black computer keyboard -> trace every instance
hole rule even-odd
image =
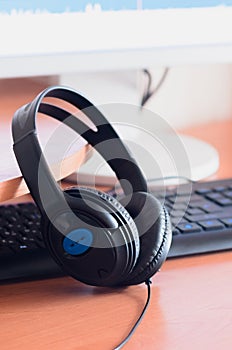
[[[168,258],[232,249],[232,179],[218,181],[192,184],[191,193],[189,192],[190,186],[182,185],[177,188],[170,187],[163,190],[151,188],[151,192],[164,204],[170,213],[173,229],[173,239]],[[4,205],[0,206],[0,281],[18,278],[22,279],[47,277],[63,275],[60,269],[50,256],[44,244],[40,229],[40,215],[36,206],[32,203],[24,203],[15,205]]]

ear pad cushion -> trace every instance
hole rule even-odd
[[[126,208],[134,220],[139,233],[140,243],[140,253],[135,266],[124,282],[122,284],[129,285],[138,284],[144,282],[156,273],[166,259],[171,243],[171,238],[172,236],[170,219],[166,210],[154,196],[148,193],[141,192],[137,192],[132,195],[131,199],[127,205],[128,197],[124,197],[120,202],[125,205]]]
[[[77,198],[88,198],[88,200],[91,200],[98,204],[101,208],[105,208],[102,213],[104,216],[104,211],[111,213],[116,215],[119,226],[121,225],[122,228],[120,229],[122,234],[124,233],[124,238],[128,246],[128,256],[124,258],[128,261],[128,265],[126,276],[130,270],[134,267],[136,262],[139,255],[140,247],[140,241],[138,231],[136,226],[133,220],[128,212],[115,198],[110,195],[100,191],[94,189],[81,187],[79,188],[72,188],[64,191],[70,196]],[[114,284],[119,285],[121,284],[121,280],[125,278],[125,274],[120,275]],[[93,210],[93,215],[97,215],[96,214]],[[125,227],[123,229],[122,225]]]

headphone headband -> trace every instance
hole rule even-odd
[[[129,153],[116,132],[103,115],[92,103],[72,89],[64,87],[55,86],[47,88],[41,93],[30,103],[17,110],[13,118],[12,129],[14,144],[14,151],[23,175],[33,197],[42,211],[43,207],[40,198],[40,193],[39,186],[44,184],[49,192],[48,198],[54,198],[56,202],[63,194],[52,175],[42,152],[36,133],[36,114],[40,112],[60,121],[67,125],[79,134],[100,153],[115,173],[122,187],[125,194],[138,191],[147,192],[147,185],[144,177],[136,162]],[[68,102],[84,113],[93,123],[97,127],[97,131],[93,131],[84,123],[75,116],[61,108],[41,101],[46,97],[54,97]],[[103,144],[107,140],[107,147]],[[27,158],[25,160],[25,154],[27,154]],[[124,179],[128,181],[120,181]]]

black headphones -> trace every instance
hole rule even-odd
[[[14,151],[21,171],[33,198],[41,213],[41,224],[43,236],[51,255],[64,271],[75,278],[87,284],[99,286],[116,286],[138,284],[149,280],[158,270],[166,258],[171,244],[171,227],[168,215],[165,209],[161,204],[152,194],[148,193],[146,181],[139,167],[113,128],[99,110],[86,99],[70,88],[55,86],[46,89],[31,102],[17,110],[13,118],[12,126],[14,145]],[[115,173],[124,192],[124,196],[120,202],[110,195],[93,189],[85,188],[73,188],[62,191],[51,174],[37,138],[35,120],[38,112],[42,113],[58,120],[72,128],[100,153]],[[43,102],[45,97],[51,97],[65,101],[83,112],[98,129],[93,130],[75,116],[64,109],[53,104]]]

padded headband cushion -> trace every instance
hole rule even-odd
[[[133,194],[132,198],[127,205],[128,197],[124,197],[120,202],[126,207],[136,224],[140,238],[140,253],[136,265],[128,277],[124,282],[125,285],[139,284],[145,281],[154,275],[158,270],[166,258],[171,244],[172,233],[171,229],[171,225],[167,211],[155,197],[148,193],[138,192]]]

